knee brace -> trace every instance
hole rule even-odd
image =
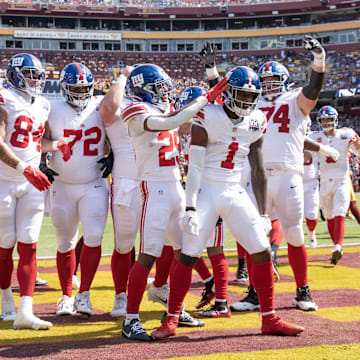
[[[302,246],[304,242],[304,235],[303,231],[302,226],[301,224],[297,224],[297,225],[284,229],[285,237],[287,242],[293,246],[296,247]]]

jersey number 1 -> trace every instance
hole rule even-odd
[[[227,155],[226,160],[221,162],[221,166],[222,168],[233,169],[235,164],[234,165],[233,159],[235,155],[236,151],[238,151],[239,145],[237,142],[233,142],[228,146],[229,151]]]

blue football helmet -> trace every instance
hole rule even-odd
[[[237,66],[231,70],[226,74],[228,87],[226,91],[223,93],[225,106],[239,117],[243,117],[249,115],[253,109],[254,110],[257,105],[261,91],[259,77],[251,68],[244,66]],[[246,99],[242,98],[244,95],[249,97]]]
[[[206,90],[198,86],[192,86],[183,90],[180,94],[180,95],[175,104],[175,110],[180,109],[182,108],[197,98],[207,92],[206,91]]]
[[[171,79],[161,67],[153,64],[141,64],[134,69],[128,76],[126,87],[126,91],[129,97],[134,101],[143,101],[155,105],[163,110],[169,103],[169,99],[173,98],[174,88]],[[166,94],[168,97],[163,98]]]
[[[6,77],[10,84],[17,89],[25,92],[31,96],[41,95],[45,85],[45,71],[39,59],[31,54],[25,53],[21,53],[12,57],[9,61],[7,70]]]
[[[319,112],[318,110],[317,118],[316,118],[320,125],[324,132],[325,131],[329,131],[337,127],[338,123],[338,113],[336,109],[331,106],[327,105],[320,108]],[[326,123],[327,124],[322,124],[322,119],[330,119],[332,120]]]
[[[92,74],[90,70],[86,66],[81,63],[70,63],[64,67],[60,75],[60,83],[63,95],[66,101],[76,107],[83,109],[86,107],[93,95],[94,87],[94,82]]]
[[[273,101],[277,97],[287,91],[289,87],[289,73],[286,67],[280,63],[275,61],[269,61],[262,65],[259,70],[258,73],[260,79],[262,90],[262,94],[267,101]],[[279,80],[273,80],[267,81],[266,78],[268,77],[277,77]]]

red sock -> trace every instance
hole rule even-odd
[[[283,238],[283,234],[280,223],[280,220],[273,220],[272,223],[272,229],[269,236],[270,236],[270,244],[271,244],[275,243],[279,248],[280,246]]]
[[[345,228],[345,217],[341,216],[336,216],[334,219],[335,224],[334,225],[334,244],[337,245],[337,244],[341,246],[343,242],[344,238]]]
[[[84,242],[84,239],[82,235],[76,245],[75,250],[76,261],[75,265],[74,274],[76,275],[80,261],[81,254]]]
[[[179,315],[181,310],[182,305],[186,295],[190,288],[191,284],[192,272],[193,268],[185,265],[178,261],[177,261],[171,276],[170,279],[170,293],[169,300],[168,313],[172,315]]]
[[[335,244],[335,236],[334,232],[335,224],[335,218],[331,219],[327,219],[327,222],[329,234],[334,244]]]
[[[266,313],[274,311],[274,282],[272,264],[271,260],[260,264],[253,263],[253,275],[254,287],[258,296],[259,300],[260,307],[261,313]]]
[[[63,294],[72,297],[72,275],[74,274],[74,270],[76,261],[75,252],[75,248],[66,253],[60,253],[58,250],[56,259],[57,265],[57,269],[60,282]]]
[[[248,272],[249,280],[249,284],[254,287],[253,278],[253,267],[254,263],[249,253],[245,252],[246,258],[246,263]]]
[[[170,270],[174,257],[173,248],[170,246],[164,246],[163,249],[161,256],[156,260],[156,268],[154,284],[155,287],[160,287],[167,283],[168,275],[169,277]]]
[[[130,272],[128,287],[127,313],[134,314],[138,314],[141,301],[146,288],[148,275],[151,269],[150,269],[137,262],[136,261]]]
[[[295,247],[288,243],[288,256],[289,262],[292,268],[297,286],[297,288],[301,288],[302,286],[307,284],[307,254],[304,243],[301,247]]]
[[[88,246],[84,243],[80,259],[81,275],[81,279],[79,292],[81,293],[85,291],[89,291],[92,282],[99,264],[101,256],[101,246],[91,247]]]
[[[308,227],[309,231],[314,231],[318,221],[317,219],[312,220],[307,218],[306,219],[307,229]]]
[[[238,258],[241,259],[245,259],[246,255],[245,254],[246,252],[244,248],[237,242],[236,244],[237,246],[237,250]]]
[[[350,210],[351,212],[354,216],[359,224],[360,224],[360,211],[357,204],[356,200],[350,202]]]
[[[197,272],[203,281],[212,277],[212,275],[209,270],[203,258],[201,256],[197,262],[194,268]]]
[[[17,271],[17,276],[19,284],[20,290],[20,296],[28,296],[33,297],[34,290],[37,272],[36,259],[36,243],[30,244],[26,244],[19,242],[18,243],[17,247],[19,255],[19,261]]]
[[[131,268],[131,257],[132,251],[126,254],[121,254],[114,249],[111,260],[111,268],[115,289],[115,294],[119,294],[122,292],[126,292],[129,275]]]
[[[13,269],[13,260],[12,256],[13,248],[8,249],[6,248],[1,248],[0,246],[0,289],[6,289],[10,287],[11,283],[11,277]]]
[[[222,253],[220,254],[213,255],[209,257],[212,265],[214,277],[215,289],[215,295],[216,299],[221,300],[227,300],[227,294],[228,276],[229,272],[228,271],[228,265],[225,258],[225,255]]]

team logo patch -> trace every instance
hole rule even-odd
[[[144,83],[144,81],[143,74],[141,73],[131,77],[131,81],[132,81],[134,87],[141,87]]]
[[[251,119],[250,122],[249,126],[249,130],[254,131],[258,131],[260,129],[260,125],[258,120],[254,119]]]
[[[340,137],[341,140],[346,140],[347,139],[347,135],[346,134],[342,134]]]
[[[161,197],[164,193],[163,190],[159,190],[158,193]]]
[[[181,96],[179,97],[179,101],[186,101],[188,98],[190,94],[190,92],[188,91],[186,92],[181,93]]]
[[[14,58],[12,62],[12,66],[21,66],[24,60],[24,58],[22,57],[16,57],[18,58]]]

